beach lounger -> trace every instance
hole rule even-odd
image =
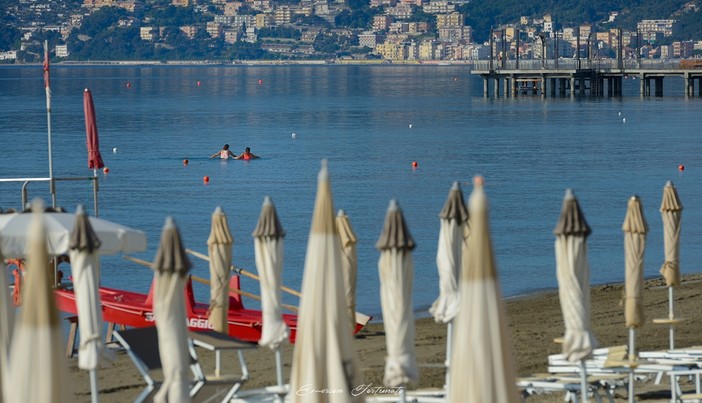
[[[241,341],[213,331],[198,332],[189,332],[188,345],[191,361],[191,369],[194,375],[193,381],[190,387],[190,395],[193,401],[200,402],[229,401],[248,378],[248,371],[241,349],[256,348],[256,344]],[[145,327],[112,332],[115,339],[124,347],[133,363],[144,379],[147,385],[140,395],[136,398],[134,402],[143,402],[151,399],[161,385],[162,381],[153,375],[162,369],[158,345],[158,336],[156,327]],[[214,351],[225,350],[236,350],[242,374],[227,376],[206,375],[199,363],[195,349],[196,344]]]

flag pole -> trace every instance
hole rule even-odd
[[[56,208],[56,199],[55,186],[53,172],[52,144],[51,125],[51,101],[50,78],[50,61],[48,44],[48,40],[45,40],[44,45],[44,61],[43,65],[46,96],[47,122],[48,136],[48,154],[49,168],[50,190],[52,197],[52,207]]]

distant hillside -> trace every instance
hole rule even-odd
[[[612,28],[621,28],[625,30],[635,30],[637,21],[648,19],[678,19],[682,25],[682,30],[678,38],[674,38],[670,40],[698,38],[702,38],[702,15],[700,11],[702,0],[544,0],[474,0],[458,8],[466,17],[466,24],[472,26],[476,41],[487,41],[491,27],[497,27],[504,24],[516,24],[522,16],[540,18],[547,14],[551,15],[556,27],[573,26],[583,23],[595,24],[601,30]],[[607,23],[611,11],[618,11],[618,16],[613,23]]]

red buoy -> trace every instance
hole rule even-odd
[[[259,85],[263,84],[263,80],[261,79],[259,79],[258,82]]]
[[[678,168],[680,172],[681,171],[684,171],[685,168],[683,164],[680,164]]]
[[[131,83],[129,82],[127,82],[126,86],[127,88],[131,88]]]
[[[109,168],[108,167],[104,167],[103,169],[103,173],[106,174],[110,172]]]
[[[206,184],[208,184],[210,180],[209,176],[204,176],[203,181]]]
[[[186,166],[187,166],[189,162],[188,159],[184,159],[183,161],[183,165]]]
[[[197,86],[200,86],[201,84],[201,82],[199,81],[197,81]]]
[[[418,165],[417,161],[413,161],[412,163],[412,167],[415,168],[419,167],[418,166]]]

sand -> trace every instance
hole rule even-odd
[[[512,341],[516,370],[519,376],[547,372],[547,355],[560,353],[560,345],[553,340],[563,335],[564,330],[557,290],[506,300],[506,308]],[[623,284],[593,286],[591,290],[593,331],[601,347],[628,344],[628,332],[624,324],[623,308],[620,303],[623,292]],[[416,350],[421,379],[409,389],[440,388],[444,384],[445,374],[442,364],[445,360],[446,344],[446,326],[436,324],[432,318],[416,320]],[[699,308],[702,274],[684,275],[682,284],[674,291],[676,317],[686,319],[676,328],[676,347],[702,345],[702,336],[699,331],[702,312]],[[669,344],[668,326],[652,324],[652,318],[667,318],[668,302],[668,289],[661,279],[647,280],[644,295],[646,323],[637,333],[637,351],[664,350]],[[101,402],[131,402],[141,391],[146,384],[124,351],[116,351],[117,358],[112,367],[98,371],[98,381]],[[384,368],[385,350],[385,337],[382,323],[371,323],[356,336],[355,344],[365,383],[381,387]],[[263,349],[245,352],[251,378],[242,389],[257,388],[275,383],[275,364],[273,352]],[[669,386],[666,381],[659,385],[647,380],[636,384],[637,400],[650,402],[669,401]],[[77,358],[70,360],[70,376],[76,402],[90,402],[90,393],[88,373],[77,368]],[[528,402],[563,402],[562,393],[530,397]],[[289,379],[292,346],[283,349],[284,379]],[[206,371],[215,367],[212,354],[199,349],[200,359]],[[236,368],[228,358],[234,359],[233,355],[224,355],[223,371],[229,371]],[[617,401],[626,401],[626,391],[618,390]],[[691,390],[692,385],[684,385],[682,390]]]

